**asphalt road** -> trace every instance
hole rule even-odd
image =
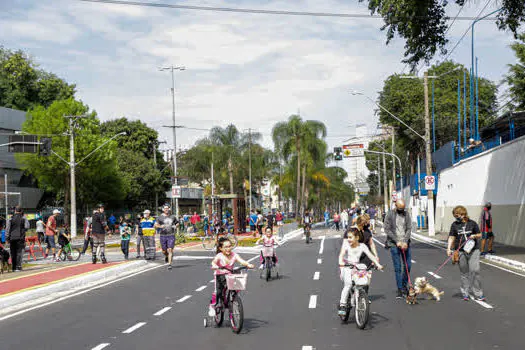
[[[429,276],[446,259],[444,250],[414,241],[412,277],[427,276],[434,285],[445,292],[441,302],[421,299],[418,305],[411,306],[395,298],[395,284],[391,259],[387,251],[378,246],[381,261],[386,267],[385,272],[374,272],[370,293],[372,301],[370,323],[365,330],[358,330],[352,320],[343,325],[335,312],[342,285],[339,279],[337,257],[341,242],[334,231],[314,230],[314,244],[307,245],[301,240],[290,241],[278,250],[283,277],[269,282],[260,279],[257,271],[250,272],[247,291],[243,295],[245,314],[245,328],[239,335],[232,333],[226,320],[223,328],[203,328],[203,322],[212,289],[212,274],[209,268],[210,259],[179,260],[171,272],[163,266],[136,276],[42,308],[0,322],[0,349],[72,349],[199,349],[341,349],[345,348],[392,349],[524,349],[524,341],[521,336],[525,329],[525,278],[490,266],[482,265],[482,280],[487,300],[485,306],[473,301],[464,302],[459,293],[459,272],[457,266],[447,265],[438,274],[440,280]],[[207,252],[191,252],[195,256],[212,258]],[[241,254],[246,260],[257,255]]]

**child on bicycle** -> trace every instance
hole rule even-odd
[[[65,248],[67,244],[69,244],[71,238],[67,225],[64,225],[59,231],[58,239],[58,243],[60,247],[59,251],[58,251],[56,260],[54,261],[58,262],[61,261],[60,258],[62,252]],[[71,252],[70,250],[67,254],[68,258],[70,258]]]
[[[358,264],[362,255],[365,254],[375,265],[381,271],[383,267],[365,244],[359,242],[360,236],[356,228],[352,227],[347,234],[347,239],[343,241],[342,247],[339,256],[339,265],[341,268],[340,278],[344,283],[344,287],[341,293],[340,304],[338,314],[345,314],[346,310],[346,304],[350,290],[352,286],[352,269],[348,267],[345,267],[345,264]]]
[[[215,300],[212,294],[212,303],[215,301],[215,305],[220,305],[222,302],[226,288],[226,275],[231,273],[236,262],[249,268],[254,268],[254,266],[240,257],[240,256],[232,251],[232,243],[227,237],[221,237],[218,241],[216,255],[211,264],[212,270],[214,270],[215,280],[215,292],[214,290]]]
[[[273,237],[273,233],[272,228],[268,227],[266,227],[265,231],[265,235],[256,241],[256,245],[260,244],[260,242],[262,242],[264,247],[272,247],[275,245],[273,244],[281,245],[278,238],[274,236]],[[260,267],[258,267],[262,270],[264,268],[264,264],[265,260],[263,255],[263,251],[261,249],[260,256]],[[274,252],[272,258],[272,262],[276,265],[278,261],[277,257],[274,249]]]

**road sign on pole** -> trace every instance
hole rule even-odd
[[[428,190],[435,190],[435,177],[433,176],[425,176],[425,189]]]
[[[394,191],[392,193],[392,201],[395,201],[393,202],[397,201],[397,193],[398,192]]]
[[[175,198],[181,198],[181,188],[180,186],[172,185],[172,197]]]
[[[343,154],[345,158],[354,157],[359,157],[364,156],[364,144],[349,144],[347,145],[343,145]]]

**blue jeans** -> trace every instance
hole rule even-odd
[[[390,250],[395,271],[396,281],[398,289],[406,289],[408,282],[407,268],[405,266],[405,261],[403,255],[403,251],[397,247],[391,247]],[[406,261],[408,266],[409,273],[411,269],[411,250],[409,246],[405,252]]]

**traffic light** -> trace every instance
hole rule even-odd
[[[334,159],[337,161],[341,161],[343,159],[342,152],[342,148],[340,147],[334,147]]]
[[[48,156],[51,154],[52,140],[51,138],[42,138],[40,139],[39,150],[39,155],[42,156]]]

